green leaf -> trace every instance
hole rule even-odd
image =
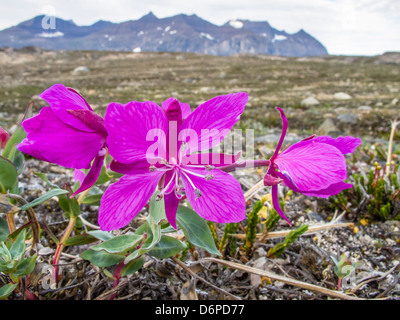
[[[89,231],[88,234],[92,235],[94,237],[99,240],[106,241],[111,239],[115,237],[114,236],[112,233],[100,230],[96,230],[92,231]]]
[[[43,173],[39,172],[33,172],[34,174],[42,180],[48,185],[53,188],[58,188],[59,190],[59,187],[55,184],[49,181],[47,175]]]
[[[154,222],[154,223],[158,225],[163,220],[167,220],[165,210],[165,205],[164,198],[161,198],[163,199],[157,201],[157,196],[159,193],[158,191],[153,194],[153,195],[150,201],[149,212],[149,217],[151,217]]]
[[[89,205],[98,206],[100,205],[100,201],[103,195],[103,193],[100,194],[88,195],[83,199],[82,203],[85,204]]]
[[[86,251],[84,251],[81,255],[82,259],[88,260],[93,264],[99,267],[108,267],[114,265],[118,263],[124,259],[124,255],[107,253],[108,252],[102,251],[97,251],[90,249]]]
[[[139,270],[143,266],[144,262],[144,258],[140,257],[138,259],[131,261],[126,265],[124,267],[121,272],[121,277],[132,274]]]
[[[25,166],[25,158],[23,154],[18,150],[17,151],[13,160],[13,162],[17,170],[17,174],[20,175],[22,172]]]
[[[0,242],[6,241],[7,238],[10,233],[9,232],[8,224],[6,220],[0,218]]]
[[[26,133],[23,127],[21,126],[19,126],[15,132],[12,135],[6,145],[3,151],[2,156],[8,159],[9,159],[12,152],[12,149],[24,139],[26,138]]]
[[[1,156],[0,157],[0,191],[1,193],[5,193],[15,185],[18,183],[17,176],[17,170],[15,166],[12,162],[5,158]]]
[[[112,176],[108,175],[106,166],[104,165],[103,165],[98,178],[95,184],[103,184],[107,182],[112,179]]]
[[[146,223],[141,226],[136,232],[136,234],[147,234],[147,239],[144,243],[139,250],[134,251],[134,252],[125,258],[125,264],[127,264],[131,261],[142,255],[150,250],[160,241],[161,235],[161,228],[160,224],[166,219],[164,199],[156,201],[158,191],[153,194],[153,195],[150,201],[149,214]]]
[[[109,253],[123,253],[137,246],[140,241],[142,240],[143,236],[139,235],[121,235],[108,240],[101,243],[92,247],[92,250],[97,251],[103,250]]]
[[[158,243],[149,251],[149,255],[153,256],[160,259],[164,259],[168,258],[177,254],[183,250],[186,249],[186,245],[182,242],[175,238],[169,236],[163,235]]]
[[[34,255],[30,257],[19,262],[16,267],[16,271],[14,273],[13,271],[13,276],[22,277],[20,276],[25,276],[31,273],[34,269],[36,264],[37,254],[34,254]]]
[[[194,245],[207,251],[211,254],[217,255],[221,255],[216,246],[210,230],[205,220],[198,215],[195,211],[187,207],[182,206],[178,206],[176,218],[177,223],[181,226],[187,240]]]
[[[40,204],[49,199],[55,196],[65,194],[69,192],[67,190],[59,189],[52,189],[43,195],[29,203],[19,208],[23,211]]]
[[[18,285],[18,283],[13,283],[15,284],[10,283],[0,288],[0,299],[6,299],[14,290]]]
[[[23,231],[19,233],[14,242],[10,248],[10,253],[13,260],[17,260],[19,258],[24,254],[26,246],[25,245],[25,240],[26,230],[24,229]]]
[[[69,185],[65,184],[61,190],[66,190],[68,194],[63,194],[59,196],[59,204],[62,209],[66,212],[76,217],[77,217],[81,214],[80,206],[76,198],[75,197],[71,198],[70,199],[70,194],[74,193],[73,192]]]
[[[98,241],[98,239],[89,234],[85,233],[83,234],[81,234],[70,237],[65,241],[65,246],[78,246],[87,244],[92,243]]]

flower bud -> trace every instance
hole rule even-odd
[[[6,131],[1,127],[0,128],[0,148],[4,149],[7,143],[10,138],[10,136],[8,132]]]

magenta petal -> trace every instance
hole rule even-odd
[[[194,210],[202,217],[207,220],[219,223],[230,223],[242,221],[245,217],[245,199],[239,182],[234,177],[229,174],[217,169],[210,171],[192,168],[190,171],[194,173],[204,175],[211,174],[215,177],[210,180],[187,173],[188,178],[182,174],[181,176],[183,185],[185,189],[186,196]],[[192,185],[188,179],[189,178],[196,188],[200,190],[202,196],[198,197]]]
[[[124,105],[116,103],[111,103],[108,107],[105,116],[105,124],[108,134],[107,143],[109,152],[116,161],[123,163],[130,163],[151,157],[147,154],[153,145],[159,141],[159,148],[153,153],[159,156],[166,158],[165,141],[168,130],[168,120],[163,110],[156,104],[152,102],[144,102],[142,103],[134,101]]]
[[[284,219],[291,225],[291,223],[285,215],[280,206],[278,191],[278,185],[274,185],[276,186],[272,186],[271,190],[272,200],[274,208],[280,216]]]
[[[99,211],[98,222],[101,230],[107,231],[119,229],[129,224],[130,222],[146,204],[156,190],[159,181],[163,173],[157,171],[150,173],[146,171],[139,172],[135,175],[125,175],[116,183],[110,185],[105,192],[101,200],[101,203]]]
[[[281,135],[274,153],[270,160],[271,162],[272,163],[275,158],[276,158],[283,143],[288,127],[288,121],[282,109],[278,107],[275,108],[280,112],[280,113],[282,121],[282,130]]]
[[[40,97],[48,102],[52,110],[61,121],[68,124],[77,129],[90,132],[93,130],[81,121],[72,115],[67,112],[67,110],[87,110],[92,112],[91,108],[84,98],[78,93],[75,90],[68,88],[61,84],[56,84],[44,91],[40,96]]]
[[[104,152],[104,154],[100,156],[96,156],[90,170],[83,180],[80,180],[80,187],[74,192],[72,196],[74,196],[79,193],[84,191],[91,187],[97,180],[101,171],[104,162],[105,154]]]
[[[352,184],[350,184],[340,181],[342,182],[335,183],[329,186],[325,189],[317,190],[301,190],[296,187],[289,179],[279,172],[276,172],[277,176],[283,179],[283,185],[287,186],[287,187],[296,192],[301,193],[308,196],[314,196],[322,198],[326,198],[330,196],[335,195],[341,192],[342,190],[352,188]]]
[[[75,110],[67,110],[67,112],[74,116],[83,123],[89,128],[93,130],[93,132],[95,132],[104,136],[105,137],[107,136],[107,132],[105,129],[104,120],[102,117],[95,113],[89,110],[85,110],[77,109]]]
[[[358,146],[361,145],[362,142],[360,138],[355,138],[351,136],[339,137],[335,139],[329,136],[319,136],[313,139],[313,141],[320,143],[325,143],[333,146],[340,150],[341,154],[346,154],[353,153]]]
[[[175,229],[177,229],[176,222],[176,214],[179,203],[179,199],[176,196],[174,192],[170,192],[172,193],[164,195],[165,207],[166,215],[167,219],[171,226]]]
[[[135,174],[139,170],[145,170],[150,171],[150,166],[151,166],[146,159],[142,159],[128,164],[122,163],[115,160],[110,161],[110,166],[109,166],[112,171],[123,174]],[[166,166],[162,164],[161,164],[155,164],[154,166],[158,168],[161,168]]]
[[[192,112],[190,107],[188,104],[184,103],[178,101],[180,105],[182,116],[183,119],[186,119],[190,114]],[[163,102],[162,105],[162,109],[166,112],[168,108],[171,102],[171,101],[176,100],[175,98],[171,97]]]
[[[187,118],[183,123],[179,134],[182,138],[191,136],[191,131],[194,131],[197,136],[197,141],[192,141],[194,140],[187,141],[191,152],[206,150],[210,149],[220,143],[223,139],[230,131],[233,126],[237,121],[244,110],[248,97],[247,93],[241,92],[215,97],[197,107]]]
[[[49,107],[44,107],[37,116],[25,120],[22,124],[28,136],[18,145],[18,149],[23,152],[38,158],[38,159],[71,168],[84,169],[90,168],[91,161],[95,158],[105,142],[105,138],[97,133],[87,132],[83,132],[72,127],[59,120],[59,119]]]
[[[264,178],[264,185],[267,186],[274,186],[280,184],[283,180],[284,179],[278,178],[269,174],[266,174]]]
[[[300,190],[306,191],[326,189],[332,184],[343,181],[347,178],[346,162],[344,157],[340,151],[335,147],[324,143],[318,143],[311,140],[307,141],[302,141],[295,144],[276,157],[275,163],[278,167],[280,172],[287,178]]]
[[[326,198],[339,193],[343,190],[345,189],[349,189],[353,187],[352,184],[350,184],[342,182],[338,182],[329,186],[328,188],[320,190],[315,191],[301,192],[305,195],[310,196],[314,196],[322,198]]]
[[[80,185],[82,185],[82,183],[85,177],[85,173],[80,169],[75,169],[74,172],[74,180],[75,182],[79,181]]]

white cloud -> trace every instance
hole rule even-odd
[[[72,0],[67,1],[55,0],[20,0],[12,2],[1,2],[0,7],[0,30],[43,13],[50,8],[54,8],[56,15],[64,19],[73,19],[78,25],[89,25],[101,19],[116,22],[138,19],[151,10],[160,18],[174,15],[179,13],[196,14],[202,18],[216,24],[220,25],[234,19],[245,19],[261,21],[268,21],[272,27],[292,33],[303,29],[315,37],[325,45],[331,54],[354,54],[371,55],[378,54],[388,51],[400,51],[400,0],[283,0],[279,1],[273,0],[223,0],[215,1],[211,0],[197,1],[195,7],[192,2],[179,0],[149,0],[145,2],[126,0],[116,0],[112,2],[104,0],[88,0],[84,1]]]

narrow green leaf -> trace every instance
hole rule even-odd
[[[0,191],[1,193],[5,193],[15,185],[18,183],[17,176],[17,170],[14,164],[10,161],[4,157],[0,156]]]
[[[8,159],[9,159],[11,153],[13,148],[22,141],[26,137],[26,133],[23,127],[21,126],[19,126],[17,130],[13,133],[6,145],[3,151],[2,156]]]
[[[0,299],[6,299],[14,290],[18,285],[18,283],[16,283],[14,284],[10,283],[0,288]]]
[[[140,241],[141,241],[143,237],[139,235],[121,235],[108,240],[101,243],[92,247],[92,250],[97,251],[103,250],[109,253],[123,253],[137,246]]]
[[[18,150],[17,151],[13,160],[13,162],[17,170],[17,174],[20,175],[22,172],[25,166],[25,158],[23,154]]]
[[[24,229],[23,231],[19,233],[14,242],[10,248],[10,253],[13,260],[17,260],[18,259],[24,254],[26,246],[25,245],[25,240],[26,230]]]
[[[182,206],[178,206],[176,218],[177,223],[181,226],[187,240],[194,245],[207,251],[211,254],[217,255],[221,255],[216,246],[213,238],[209,228],[205,220],[198,215],[195,211],[187,207]]]
[[[104,194],[98,194],[92,195],[88,194],[83,200],[82,203],[85,204],[95,206],[99,206],[100,204],[101,199],[103,195]]]
[[[48,185],[53,188],[60,188],[57,185],[49,181],[47,175],[43,173],[39,172],[33,172],[34,174],[42,180]]]
[[[13,275],[18,277],[25,276],[31,273],[34,269],[36,264],[37,254],[34,254],[34,255],[30,257],[19,262],[16,267],[16,271],[14,273],[13,271]]]
[[[65,190],[70,194],[63,194],[59,196],[59,204],[62,209],[66,212],[73,216],[77,217],[79,216],[81,212],[80,205],[78,202],[76,197],[70,198],[70,196],[73,192],[71,188],[68,184],[64,184],[64,185],[61,190]]]
[[[161,235],[161,228],[160,224],[166,219],[164,199],[156,201],[158,191],[153,194],[153,195],[150,201],[149,214],[146,223],[141,226],[136,232],[136,234],[147,234],[147,239],[144,243],[139,250],[134,251],[134,252],[125,258],[125,264],[127,264],[131,261],[142,255],[150,250],[160,241]]]
[[[121,272],[121,276],[124,276],[132,274],[139,270],[143,266],[144,262],[144,259],[141,257],[137,259],[130,262],[126,265],[124,267]]]
[[[86,251],[84,251],[81,255],[81,257],[86,260],[88,260],[93,264],[99,267],[108,267],[114,265],[118,263],[124,259],[124,255],[118,254],[114,254],[108,253],[104,251],[97,251],[90,249]]]
[[[149,255],[153,256],[160,259],[164,259],[168,258],[177,254],[186,248],[186,245],[182,242],[175,238],[169,236],[163,235],[158,243],[149,251]]]
[[[3,219],[0,218],[0,242],[6,241],[7,238],[9,234],[9,230],[7,221]]]
[[[88,234],[92,235],[94,237],[99,240],[106,241],[111,239],[115,237],[114,236],[112,233],[100,230],[96,230],[92,231],[89,231]]]
[[[55,196],[65,194],[69,192],[67,190],[59,189],[52,189],[43,195],[29,203],[19,208],[23,211],[40,204],[49,199]]]
[[[65,246],[78,246],[87,244],[92,243],[98,241],[98,239],[89,234],[85,233],[84,234],[74,235],[76,236],[69,237],[65,243]]]

